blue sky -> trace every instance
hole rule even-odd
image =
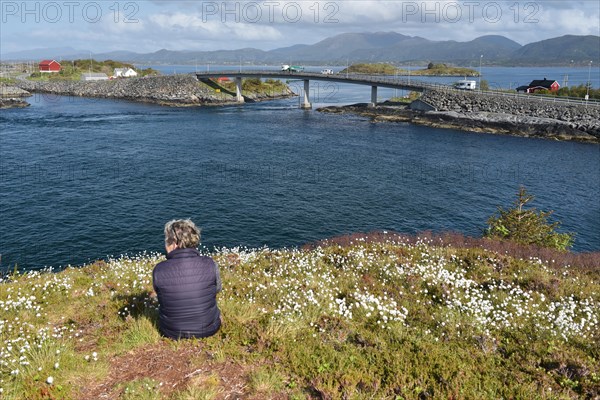
[[[163,48],[173,50],[203,50],[236,49],[250,47],[266,50],[302,43],[311,44],[330,36],[346,32],[362,32],[393,31],[412,36],[420,36],[432,40],[448,40],[467,41],[483,35],[502,35],[523,44],[568,34],[583,35],[600,35],[600,3],[596,0],[564,1],[452,1],[448,0],[388,1],[381,0],[295,1],[268,0],[264,1],[160,1],[156,0],[134,1],[98,1],[60,0],[54,1],[0,0],[0,53],[4,54],[12,52],[40,48],[71,47],[78,50],[97,52],[124,50],[140,52],[152,52]]]

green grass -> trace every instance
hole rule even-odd
[[[449,76],[472,77],[479,76],[479,72],[473,69],[469,68],[449,66],[445,64],[436,64],[430,63],[426,69],[419,70],[411,72],[415,75],[432,76]]]
[[[340,71],[339,74],[351,73],[379,75],[394,75],[405,76],[409,75],[424,76],[457,76],[461,77],[468,76],[479,76],[479,72],[475,70],[468,68],[449,66],[445,64],[436,64],[430,63],[427,69],[413,70],[409,71],[404,69],[397,68],[392,65],[383,63],[378,63],[372,64],[366,63],[364,64],[354,64]]]
[[[141,69],[135,68],[132,64],[109,60],[102,61],[85,59],[79,59],[77,60],[63,60],[61,63],[61,70],[57,73],[49,73],[33,72],[27,79],[34,81],[42,81],[73,80],[77,81],[81,79],[82,74],[90,72],[97,73],[103,73],[108,76],[112,76],[115,68],[130,68],[136,70],[139,77],[150,75],[160,75],[160,72],[151,68]]]
[[[550,95],[562,97],[566,97],[583,98],[587,95],[589,96],[589,99],[600,100],[600,89],[591,87],[591,84],[588,88],[588,85],[580,84],[581,85],[560,88],[558,91],[541,90],[536,92],[535,95]]]
[[[409,92],[407,96],[403,97],[393,97],[389,99],[389,102],[396,103],[410,104],[421,96],[421,93],[412,91],[410,92]]]
[[[366,74],[388,75],[401,74],[406,71],[398,69],[392,65],[384,63],[377,63],[373,64],[367,63],[360,63],[356,64],[353,64],[346,68],[340,71],[339,74],[351,73]]]
[[[274,79],[267,79],[263,81],[259,78],[248,78],[242,80],[242,94],[255,93],[262,93],[272,95],[279,95],[288,91],[288,86],[282,81]],[[235,93],[236,89],[235,81],[230,81],[228,82],[219,82],[220,85],[231,92]]]
[[[443,247],[426,238],[411,242],[391,235],[385,240],[373,241],[357,238],[343,245],[326,242],[312,249],[227,249],[211,254],[220,265],[224,288],[218,299],[225,323],[219,333],[207,339],[174,342],[160,337],[156,329],[157,305],[151,294],[151,270],[161,257],[153,255],[117,259],[57,272],[34,272],[9,276],[0,286],[0,384],[2,399],[73,399],[99,383],[113,396],[126,399],[213,399],[235,394],[248,398],[414,399],[511,398],[546,399],[594,398],[600,394],[600,270],[471,247]]]
[[[250,388],[253,392],[261,395],[265,397],[279,393],[285,388],[285,376],[275,368],[272,366],[264,366],[255,369],[250,374],[248,379]]]

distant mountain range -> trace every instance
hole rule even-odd
[[[447,62],[464,66],[478,66],[482,54],[483,65],[510,65],[515,66],[588,64],[590,60],[597,62],[600,58],[600,36],[582,36],[568,35],[528,44],[524,46],[503,36],[493,35],[483,36],[467,42],[447,41],[433,41],[421,37],[404,35],[394,32],[378,32],[376,33],[347,33],[330,37],[311,45],[302,44],[266,51],[253,48],[246,48],[235,50],[201,51],[173,51],[164,49],[151,53],[142,54],[128,51],[119,51],[104,53],[96,53],[68,48],[38,49],[4,54],[1,61],[52,59],[83,59],[91,57],[100,60],[109,59],[140,64],[238,64],[240,61],[245,64],[287,64],[344,65],[349,62],[391,62],[403,64],[421,64],[431,62]]]

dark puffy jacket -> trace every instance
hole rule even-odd
[[[167,260],[156,265],[153,272],[153,285],[159,301],[159,325],[162,335],[175,339],[195,337],[200,338],[214,335],[220,329],[220,311],[217,306],[216,295],[221,289],[221,284],[218,267],[212,258],[200,255],[196,249],[186,248],[182,249],[176,249],[167,254]]]

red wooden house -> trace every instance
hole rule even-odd
[[[39,72],[58,72],[62,69],[60,63],[55,60],[44,60],[39,63]]]
[[[534,93],[541,90],[546,90],[554,92],[558,91],[560,86],[558,82],[554,80],[548,80],[545,78],[542,80],[534,80],[529,84],[527,89],[527,93]]]

